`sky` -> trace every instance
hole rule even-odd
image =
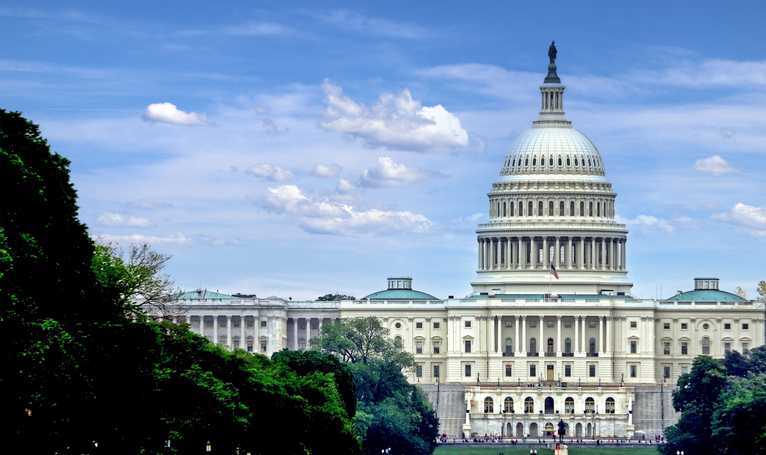
[[[167,269],[179,288],[309,299],[332,292],[362,296],[385,288],[388,275],[413,276],[413,288],[441,297],[468,295],[476,272],[476,226],[488,218],[488,193],[512,142],[538,118],[539,88],[546,74],[548,45],[555,39],[568,119],[597,145],[617,197],[616,215],[629,228],[627,262],[634,295],[645,298],[667,297],[692,288],[694,276],[719,277],[724,291],[742,287],[753,299],[758,281],[766,279],[766,62],[764,22],[766,2],[506,2],[334,2],[304,1],[132,2],[5,0],[0,7],[0,104],[38,124],[53,150],[71,160],[71,178],[79,195],[79,215],[92,235],[123,246],[148,241],[156,250],[172,256]]]

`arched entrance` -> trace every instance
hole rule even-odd
[[[529,433],[530,437],[534,438],[539,436],[538,433],[538,427],[537,423],[531,423],[529,427]]]
[[[553,414],[554,412],[554,401],[552,397],[548,397],[546,398],[545,399],[544,406],[544,410],[545,414]]]
[[[549,422],[545,424],[545,435],[548,436],[554,436],[554,427],[552,423],[550,422]]]
[[[582,425],[581,423],[577,423],[575,427],[575,437],[578,438],[582,438],[583,436],[583,430]]]
[[[517,423],[516,428],[516,435],[514,435],[518,438],[523,438],[524,436],[524,427],[522,423]]]
[[[505,433],[506,437],[512,437],[513,435],[512,429],[513,430],[511,422],[506,424],[506,429]]]
[[[588,423],[586,427],[585,437],[591,437],[592,433],[592,428],[591,423]]]

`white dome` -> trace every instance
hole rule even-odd
[[[600,155],[594,144],[583,134],[570,126],[556,126],[540,125],[534,127],[521,135],[512,145],[505,157],[500,176],[549,174],[554,175],[568,174],[595,176],[605,176],[605,172]]]

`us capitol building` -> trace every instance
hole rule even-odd
[[[560,419],[566,423],[567,437],[651,437],[676,421],[670,393],[680,375],[689,372],[694,357],[705,353],[720,358],[729,350],[743,351],[764,344],[764,304],[720,290],[717,278],[695,278],[693,290],[662,300],[641,300],[632,295],[627,266],[628,229],[615,220],[615,193],[605,173],[605,165],[595,145],[564,118],[564,88],[552,62],[541,89],[540,118],[512,144],[502,163],[499,177],[489,192],[489,220],[477,227],[477,272],[469,297],[441,299],[413,289],[411,277],[390,277],[386,289],[352,301],[288,301],[276,297],[260,298],[253,295],[227,295],[201,290],[180,294],[175,304],[184,309],[186,315],[176,318],[213,342],[269,355],[283,349],[307,349],[307,341],[317,335],[322,325],[339,319],[377,316],[418,363],[410,378],[428,393],[440,419],[440,432],[452,436],[493,433],[511,437],[538,437],[555,430]]]

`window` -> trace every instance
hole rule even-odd
[[[434,329],[439,329],[440,327],[440,323],[438,322],[434,322],[433,325]]]
[[[433,353],[435,354],[439,354],[440,352],[440,341],[436,340],[437,341],[433,341]]]
[[[564,202],[562,201],[560,201],[559,208],[559,214],[560,216],[564,216],[565,214],[565,209]]]
[[[513,327],[513,323],[510,321],[506,321],[505,323],[505,327],[507,328],[511,328]]]
[[[422,354],[423,352],[423,341],[419,340],[417,341],[416,342],[416,353],[418,354]]]
[[[574,413],[574,399],[568,396],[565,400],[565,413]]]
[[[468,364],[464,366],[464,373],[465,377],[471,377],[471,366],[472,365]]]
[[[469,328],[471,328],[471,322],[470,320],[466,320],[464,323],[464,327]]]
[[[688,353],[688,343],[684,341],[685,342],[681,342],[681,354],[683,355],[687,355]]]
[[[533,328],[537,327],[537,321],[530,321],[529,324],[530,327]]]
[[[594,321],[589,321],[589,328],[596,328],[596,322]]]
[[[565,321],[564,324],[565,328],[571,328],[572,324],[572,321]]]
[[[471,340],[465,340],[464,345],[465,343],[465,352],[467,353],[471,353]]]
[[[702,354],[705,355],[709,355],[710,353],[710,339],[706,337],[705,336],[702,340]]]
[[[422,365],[418,364],[416,367],[416,376],[419,378],[423,376],[423,369]]]
[[[192,327],[198,327],[200,326],[200,322],[199,319],[194,319],[196,320],[192,320],[191,323]]]
[[[529,352],[534,354],[535,353],[537,352],[536,345],[536,340],[535,338],[531,338],[530,341],[530,350]]]
[[[565,341],[565,353],[569,354],[569,353],[573,352],[571,350],[571,340],[570,338],[566,338]]]
[[[589,364],[589,377],[596,377],[596,366],[595,364],[591,364],[590,366]]]
[[[630,353],[634,354],[637,353],[637,340],[631,340],[630,343]]]
[[[729,323],[724,323],[724,330],[730,330],[731,328],[731,324]]]
[[[530,365],[530,377],[536,377],[536,365]]]
[[[709,325],[708,323],[704,323],[702,326],[702,327],[704,330],[708,330],[709,329]]]
[[[527,413],[534,413],[534,400],[530,397],[529,397],[525,399],[524,404],[524,412]]]
[[[744,353],[748,353],[749,349],[749,343],[747,342],[742,342],[742,352]]]
[[[212,327],[213,325],[213,320],[211,319],[205,319],[205,327]]]
[[[541,201],[539,201],[538,208],[538,216],[542,216],[543,214],[543,202]]]
[[[220,319],[222,318],[216,318],[218,319],[219,327],[226,327],[227,325],[226,318]]]
[[[232,323],[233,327],[238,328],[240,327],[240,319],[242,318],[232,318]]]
[[[440,377],[440,365],[433,365],[433,376],[437,378]]]
[[[528,206],[527,216],[532,216],[533,214],[533,205],[532,201],[529,201]]]
[[[505,343],[505,351],[506,355],[511,356],[513,352],[512,338],[506,338]]]
[[[686,366],[681,366],[681,372],[682,376],[684,374],[688,374],[688,367]]]
[[[725,342],[724,345],[724,353],[726,354],[730,354],[731,350],[731,343],[729,342]]]
[[[566,364],[564,367],[565,377],[571,377],[571,373],[572,365],[570,364]]]
[[[255,327],[254,326],[254,319],[246,319],[246,327],[251,328]],[[305,326],[300,327],[303,328],[305,328]]]
[[[615,412],[615,401],[612,397],[608,397],[605,402],[605,413],[610,414],[614,414]]]
[[[669,330],[670,328],[670,324],[669,322],[665,322],[664,324],[663,322],[663,329],[665,330]]]
[[[260,327],[267,327],[267,321],[265,320],[261,320],[260,323]]]
[[[589,343],[589,353],[593,354],[596,353],[596,343],[595,338],[590,338]]]
[[[580,204],[580,211],[579,215],[582,216],[584,216],[584,202],[581,201]]]
[[[505,376],[508,377],[512,377],[512,365],[510,364],[506,364],[505,367]]]
[[[570,202],[570,216],[575,216],[575,204],[572,200],[572,202]]]
[[[267,343],[266,341],[262,341],[261,344],[261,352],[263,353],[267,352]]]
[[[636,378],[637,376],[637,366],[635,365],[630,365],[630,377],[632,378]]]
[[[681,329],[683,330],[687,330],[688,328],[688,323],[681,323]]]
[[[637,322],[635,321],[630,321],[630,328],[637,328]]]
[[[554,205],[553,201],[549,201],[548,215],[551,216],[555,215],[554,214]]]
[[[749,324],[747,323],[743,323],[742,326],[742,330],[749,330]]]
[[[670,378],[671,368],[670,366],[664,366],[663,369],[663,378],[668,379]]]
[[[484,401],[484,413],[492,413],[494,412],[494,408],[493,403],[494,405],[493,399],[490,397],[486,397]]]
[[[585,401],[585,407],[584,412],[587,413],[591,413],[591,414],[595,412],[595,400],[591,397],[587,397]]]
[[[417,322],[416,324],[416,328],[418,329],[422,329],[423,327],[423,323],[421,322]]]
[[[514,409],[514,405],[513,400],[511,397],[506,397],[504,401],[504,405],[503,412],[507,413],[511,413]]]
[[[401,336],[396,336],[394,339],[394,343],[397,348],[402,348],[403,345],[403,341]]]
[[[548,328],[553,328],[554,326],[554,322],[552,321],[547,321],[546,325],[547,325]]]
[[[663,342],[663,354],[666,355],[670,355],[670,342]]]
[[[402,326],[403,325],[399,322],[396,322],[395,324],[395,328],[400,329]]]

